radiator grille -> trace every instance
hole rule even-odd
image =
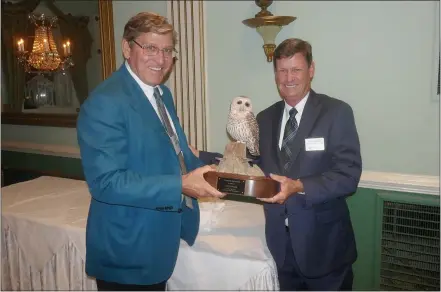
[[[380,290],[440,291],[440,206],[431,206],[384,201],[383,208],[381,251]]]

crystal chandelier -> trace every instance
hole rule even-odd
[[[63,56],[60,56],[55,43],[52,31],[52,28],[56,26],[57,22],[57,17],[49,17],[42,14],[38,15],[32,14],[28,15],[30,20],[36,26],[35,31],[35,36],[31,52],[24,51],[24,40],[20,39],[17,44],[18,48],[18,61],[23,64],[26,72],[38,71],[54,71],[59,69],[64,70],[74,65],[71,56],[71,43],[68,41],[63,44]]]

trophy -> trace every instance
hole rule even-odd
[[[260,156],[259,145],[259,130],[257,122],[252,110],[252,106],[250,98],[243,96],[238,96],[231,102],[227,125],[227,132],[234,141],[228,143],[225,148],[223,155],[215,171],[211,171],[204,174],[205,180],[212,186],[218,190],[228,195],[239,196],[245,196],[257,198],[271,198],[279,192],[279,182],[265,176],[262,170],[247,157],[247,149],[253,157]]]

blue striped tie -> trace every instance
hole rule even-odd
[[[291,161],[292,153],[291,151],[294,140],[296,134],[298,129],[298,125],[296,120],[295,117],[298,111],[294,108],[292,108],[289,112],[290,117],[286,123],[284,133],[281,149],[281,152],[283,160],[284,165],[283,166],[285,171],[289,169]]]

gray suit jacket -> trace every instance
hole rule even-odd
[[[266,221],[267,244],[277,264],[282,266],[285,255],[285,235],[285,218],[288,217],[292,245],[298,265],[305,276],[314,278],[323,276],[343,266],[354,262],[357,256],[356,246],[348,209],[345,198],[356,191],[360,178],[362,165],[359,140],[351,107],[346,103],[322,94],[317,94],[312,89],[305,106],[292,150],[293,154],[291,167],[287,171],[283,171],[283,163],[278,146],[284,102],[279,101],[257,115],[260,132],[260,166],[265,174],[274,173],[301,180],[304,186],[305,194],[294,194],[283,204],[264,204],[264,210]],[[323,138],[325,146],[324,151],[305,151],[305,142],[306,138]]]

